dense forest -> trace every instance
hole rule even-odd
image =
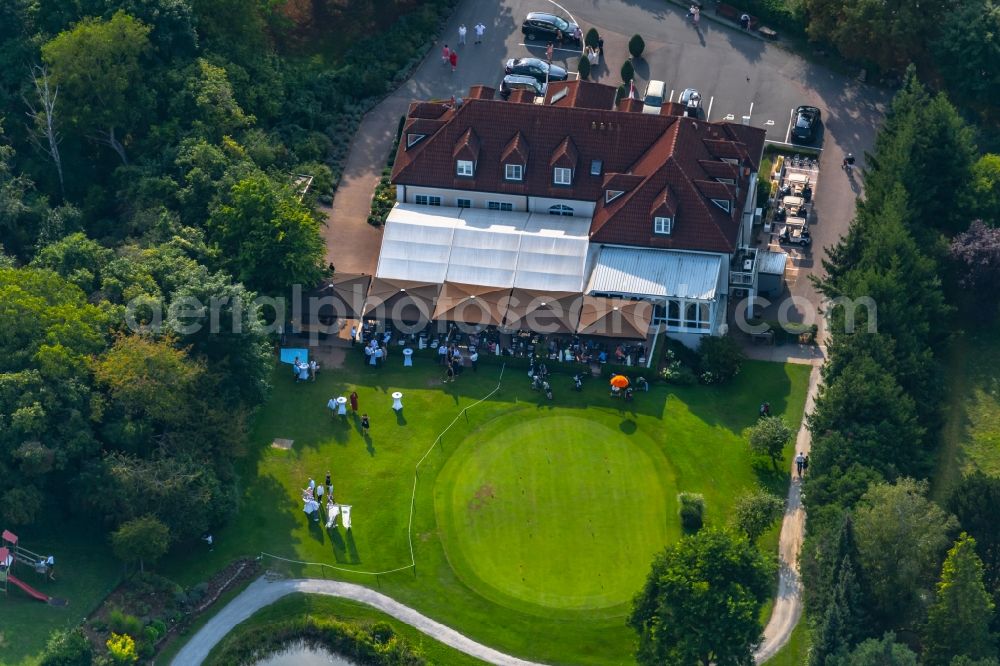
[[[195,540],[238,508],[239,484],[232,464],[244,448],[248,418],[268,393],[274,336],[254,298],[286,295],[291,284],[314,285],[325,275],[322,204],[329,204],[349,142],[361,115],[417,64],[452,3],[385,0],[275,3],[264,0],[13,0],[0,4],[0,360],[0,520],[9,527],[34,523],[51,511],[68,513],[122,535],[166,528],[168,545]],[[377,29],[396,45],[392,52],[370,50],[359,38]],[[299,173],[314,177],[307,195],[295,183]],[[199,308],[212,304],[213,326]]]

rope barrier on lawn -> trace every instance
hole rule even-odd
[[[412,491],[408,529],[408,539],[411,558],[411,567],[415,568],[416,564],[412,538],[413,528],[413,520],[415,508],[415,498],[417,487],[419,469],[426,458],[439,443],[443,437],[450,429],[470,408],[475,407],[489,399],[500,390],[505,369],[505,363],[501,366],[501,370],[497,386],[488,394],[474,403],[462,409],[452,422],[441,432],[415,466],[413,487]]]
[[[384,575],[416,568],[412,536],[416,494],[419,468],[425,460],[455,423],[472,408],[477,406],[489,399],[501,389],[505,365],[502,364],[497,386],[485,396],[462,409],[454,419],[439,434],[415,466],[408,524],[408,544],[411,557],[411,564],[388,570],[375,572],[365,571],[336,566],[320,562],[313,562],[291,559],[260,551],[259,558],[269,557],[273,559],[295,564],[324,567],[332,570],[362,575],[375,576]]]

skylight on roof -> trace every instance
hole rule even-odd
[[[602,172],[602,167],[603,165],[602,160],[596,159],[591,161],[590,174],[593,176],[600,176]]]

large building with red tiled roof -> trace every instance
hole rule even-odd
[[[579,289],[582,293],[647,300],[655,304],[655,322],[681,337],[723,333],[730,287],[752,293],[756,286],[754,252],[748,247],[755,206],[756,183],[764,146],[763,129],[684,116],[681,106],[667,103],[658,115],[645,113],[630,99],[615,105],[617,89],[588,81],[551,83],[543,100],[518,91],[507,101],[496,100],[492,89],[476,85],[465,99],[438,103],[415,102],[409,108],[392,172],[399,210],[387,222],[387,238],[396,236],[392,222],[416,210],[424,224],[434,225],[435,211],[448,220],[482,219],[486,210],[498,234],[531,218],[542,235],[560,236],[560,224],[583,230],[588,247],[580,268]],[[421,262],[419,244],[413,243],[413,258],[379,262],[386,279],[414,279],[416,273],[402,275]],[[494,287],[516,287],[517,272],[493,276]],[[452,274],[448,267],[441,280],[467,283],[474,273]],[[384,240],[382,254],[405,255],[405,248],[387,248]],[[482,233],[479,242],[489,246],[491,235]],[[573,280],[559,279],[560,292]],[[404,228],[411,234],[421,234],[413,225]],[[439,263],[445,252],[435,245]],[[424,278],[441,277],[431,270]]]

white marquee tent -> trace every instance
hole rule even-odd
[[[431,282],[559,291],[581,291],[584,285],[588,246],[589,219],[538,214],[397,204],[387,218],[376,278]]]

